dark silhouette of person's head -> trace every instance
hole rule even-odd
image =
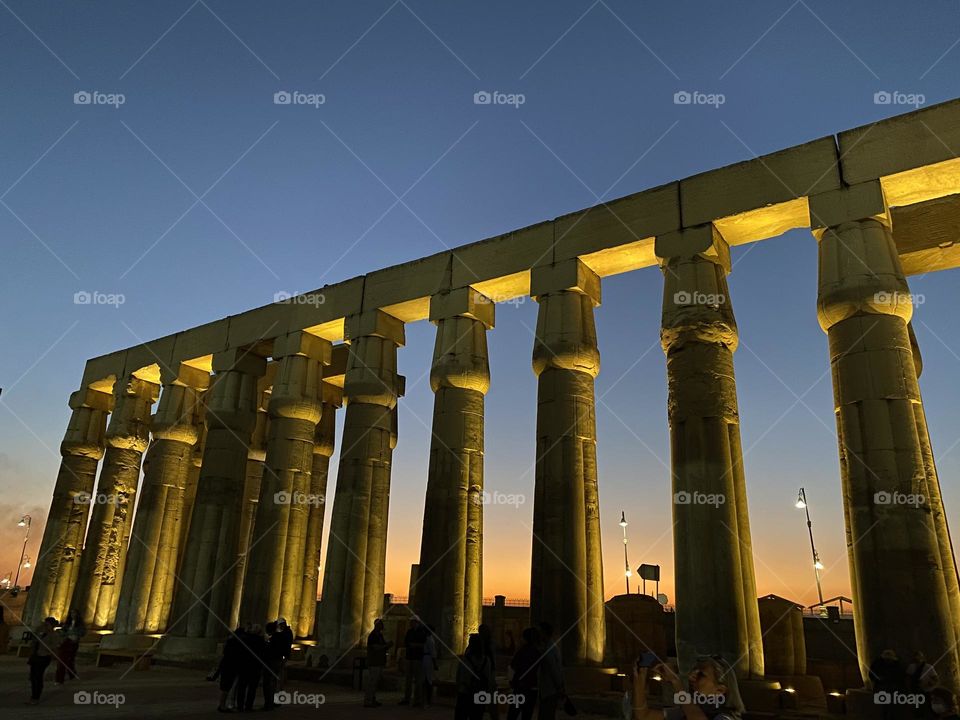
[[[539,624],[539,629],[542,640],[547,643],[551,641],[553,637],[553,626],[548,622],[544,621]]]
[[[278,628],[278,622],[272,621],[267,623],[265,627],[265,631],[268,635],[272,635],[276,633]]]
[[[473,656],[478,656],[483,654],[483,645],[481,637],[478,633],[473,633],[469,636],[465,654]]]
[[[523,630],[522,635],[525,644],[535,646],[539,644],[540,640],[540,633],[538,629],[531,627],[529,627]]]

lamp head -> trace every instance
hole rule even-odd
[[[801,509],[805,508],[807,504],[806,502],[804,489],[800,488],[795,506],[796,508]]]
[[[625,518],[625,511],[621,511],[621,518],[618,524],[622,527],[626,527],[628,524]]]

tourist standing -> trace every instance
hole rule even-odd
[[[522,634],[523,644],[513,657],[510,663],[510,667],[512,674],[510,683],[515,697],[515,703],[508,709],[507,720],[531,720],[536,706],[538,689],[537,682],[539,663],[541,655],[540,644],[540,632],[535,628],[526,628]]]
[[[263,679],[264,709],[268,710],[276,707],[275,698],[283,664],[283,651],[286,645],[286,638],[282,638],[278,633],[278,623],[274,621],[267,624],[265,628],[266,634],[264,665],[262,673]]]
[[[540,625],[540,632],[543,645],[543,653],[539,664],[538,679],[538,684],[540,708],[538,716],[539,720],[554,720],[559,706],[565,697],[565,687],[561,654],[558,646],[553,639],[553,627],[548,623],[543,621]]]
[[[438,668],[437,657],[437,646],[435,638],[435,628],[431,625],[427,625],[422,661],[422,665],[424,702],[424,707],[431,707],[433,696],[433,686],[434,670]]]
[[[286,679],[286,664],[292,653],[292,646],[294,638],[291,628],[289,627],[285,618],[282,617],[277,620],[277,625],[278,647],[281,653],[281,659],[280,670],[278,680],[278,689],[283,691]]]
[[[921,651],[916,651],[913,661],[906,669],[906,676],[910,692],[922,696],[925,700],[916,706],[914,714],[917,717],[928,717],[930,712],[930,692],[939,685],[939,677],[933,665],[926,661],[925,654]]]
[[[239,711],[252,710],[264,664],[264,660],[266,647],[263,635],[263,628],[258,624],[254,624],[242,637],[242,649],[240,655],[240,665],[237,678],[236,705]]]
[[[498,690],[496,678],[496,652],[492,629],[489,625],[481,623],[478,628],[478,634],[480,638],[483,651],[488,660],[491,669],[487,691],[490,695],[490,703],[486,706],[485,711],[494,720],[498,720],[499,716],[499,707],[496,701],[496,695]]]
[[[455,710],[455,720],[481,720],[487,705],[493,669],[486,654],[483,650],[481,638],[478,634],[471,634],[465,651],[457,668],[456,681],[457,696]]]
[[[422,661],[424,644],[426,640],[425,629],[418,618],[414,617],[410,621],[408,629],[404,637],[406,671],[404,696],[400,702],[401,705],[411,704],[419,707],[422,703],[423,667]]]
[[[228,705],[229,696],[237,679],[240,667],[242,654],[244,650],[241,639],[244,633],[239,626],[236,630],[230,633],[224,644],[222,656],[217,669],[210,679],[219,678],[219,684],[220,696],[217,711],[222,712],[229,712],[233,711]]]
[[[869,674],[874,694],[883,693],[888,694],[892,697],[895,693],[903,691],[905,678],[904,669],[895,651],[891,649],[886,649],[873,662],[870,667]],[[894,718],[897,714],[897,708],[892,702],[882,703],[882,716],[885,720]]]
[[[57,651],[57,666],[55,676],[55,685],[62,685],[68,672],[70,678],[76,678],[76,658],[79,647],[80,640],[86,633],[86,629],[79,612],[71,608],[64,623],[60,629],[61,642]]]
[[[48,616],[39,627],[31,635],[31,651],[27,662],[30,670],[29,674],[31,686],[31,698],[28,704],[37,704],[41,696],[44,682],[44,674],[51,661],[53,654],[52,645],[55,643],[57,620]]]
[[[382,704],[376,700],[376,693],[382,673],[386,665],[387,653],[393,643],[386,641],[383,633],[384,627],[383,620],[378,618],[374,623],[374,627],[367,639],[367,654],[366,658],[367,670],[367,680],[365,688],[364,707],[378,707]]]

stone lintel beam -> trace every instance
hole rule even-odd
[[[601,305],[601,289],[599,276],[578,258],[573,258],[548,265],[542,265],[531,268],[530,295],[535,298],[552,293],[567,291],[573,291],[590,298],[594,307]]]

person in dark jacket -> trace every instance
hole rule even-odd
[[[45,672],[53,657],[53,647],[56,640],[57,619],[48,616],[43,622],[31,635],[31,652],[27,662],[29,666],[29,673],[31,688],[31,698],[28,704],[37,704],[42,694]]]
[[[493,682],[494,671],[489,659],[484,650],[480,635],[475,633],[469,636],[467,647],[458,664],[456,679],[456,691],[455,720],[481,720],[492,699],[489,689]]]
[[[386,640],[383,633],[384,627],[383,620],[378,618],[374,623],[374,627],[367,640],[367,651],[366,662],[368,671],[366,680],[364,704],[365,707],[377,707],[382,704],[376,700],[376,692],[383,670],[386,665],[387,654],[393,643]]]
[[[906,678],[904,668],[895,651],[891,649],[886,649],[872,663],[869,670],[869,674],[874,694],[885,693],[892,695],[895,693],[904,691]],[[882,704],[882,718],[892,718],[897,715],[897,707],[890,702]]]
[[[242,637],[242,649],[240,655],[240,663],[237,680],[236,704],[239,711],[252,710],[263,668],[265,663],[266,647],[261,626],[255,623]]]
[[[71,609],[60,630],[61,641],[57,650],[57,666],[55,676],[55,685],[62,685],[68,675],[70,679],[77,678],[76,665],[76,658],[79,647],[80,640],[86,633],[86,629],[77,609]]]
[[[417,616],[410,619],[409,627],[404,637],[406,672],[404,696],[400,702],[401,706],[412,703],[414,707],[422,705],[423,675],[423,654],[427,636],[427,631]]]
[[[531,720],[535,709],[538,689],[537,680],[541,655],[540,644],[540,632],[535,628],[527,628],[522,632],[523,644],[511,660],[510,667],[512,672],[511,687],[515,696],[516,702],[508,711],[507,720],[515,720],[520,717],[524,720]]]
[[[237,679],[244,650],[241,637],[245,634],[243,629],[239,627],[230,634],[223,645],[223,653],[217,669],[213,676],[219,679],[220,700],[217,709],[221,712],[232,712],[227,703],[229,695]]]
[[[282,668],[283,660],[283,652],[286,646],[286,638],[279,636],[277,622],[269,622],[266,627],[266,637],[263,676],[264,710],[276,708],[275,697]]]
[[[277,621],[278,647],[282,654],[282,658],[278,680],[278,689],[283,691],[286,678],[286,664],[292,654],[293,634],[285,619],[281,617]]]
[[[497,692],[496,671],[496,652],[493,631],[489,625],[485,624],[480,624],[478,628],[478,633],[483,651],[489,662],[491,670],[489,678],[489,686],[487,690],[491,697],[490,703],[486,706],[485,711],[494,720],[498,720],[499,716],[499,706],[493,699]]]

